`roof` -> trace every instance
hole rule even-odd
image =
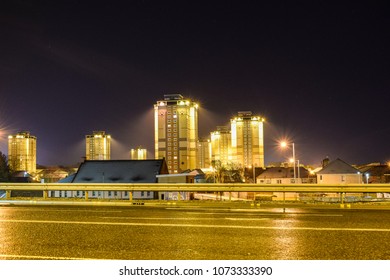
[[[71,174],[68,176],[64,178],[59,180],[58,183],[71,183],[73,180],[76,174],[77,173],[72,173],[74,174]]]
[[[360,171],[349,164],[338,158],[337,160],[332,161],[326,165],[323,169],[316,173],[319,174],[356,174]]]
[[[387,165],[376,165],[374,166],[369,165],[365,166],[358,169],[363,173],[369,173],[371,177],[372,176],[382,176],[386,174],[390,174],[390,167]]]
[[[259,175],[256,177],[261,179],[272,178],[294,178],[294,168],[292,167],[284,168],[286,167],[272,167],[268,168],[263,172]],[[299,173],[301,178],[305,178],[309,176],[309,174],[308,170],[303,167],[299,167]],[[298,168],[296,168],[296,176],[298,176]]]
[[[83,162],[80,166],[72,182],[73,183],[156,183],[157,181],[156,175],[164,174],[168,174],[168,169],[164,158],[157,160],[91,160]]]

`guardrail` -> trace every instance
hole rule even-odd
[[[85,191],[85,200],[89,200],[88,191],[124,191],[129,193],[129,200],[133,200],[132,193],[136,191],[167,192],[259,192],[279,192],[286,193],[290,192],[305,193],[390,193],[390,184],[335,184],[331,185],[311,184],[247,184],[240,183],[228,184],[218,183],[212,184],[198,183],[194,184],[174,183],[141,183],[137,184],[133,183],[130,184],[126,183],[111,184],[103,183],[84,183],[82,184],[74,183],[0,183],[0,189],[6,192],[6,199],[11,198],[11,191],[43,191],[43,198],[48,198],[48,191]]]

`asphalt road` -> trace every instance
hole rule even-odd
[[[341,209],[289,208],[284,214],[282,209],[265,208],[256,209],[193,207],[151,207],[147,206],[117,207],[42,206],[0,206],[0,259],[79,259],[156,260],[288,260],[390,260],[390,210],[382,209]]]

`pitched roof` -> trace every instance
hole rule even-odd
[[[378,165],[372,166],[368,165],[360,168],[359,169],[362,173],[366,173],[366,172],[370,174],[370,176],[382,176],[386,174],[390,174],[390,167],[387,165]]]
[[[360,171],[349,164],[338,158],[336,160],[332,161],[328,164],[321,170],[318,172],[316,173],[319,174],[356,174]]]
[[[58,183],[71,183],[76,175],[76,173],[72,173],[74,174],[71,174],[68,176],[64,178],[59,180]]]
[[[163,174],[168,174],[168,169],[164,159],[160,159],[158,160],[96,160],[86,161],[81,164],[72,182],[75,183],[157,183],[156,175]]]
[[[272,178],[294,178],[294,171],[293,167],[286,167],[288,168],[282,167],[272,167],[268,168],[259,175],[256,177],[261,179]],[[305,178],[309,176],[309,174],[308,170],[303,167],[299,167],[297,167],[296,172],[296,177],[298,173],[298,168],[299,168],[299,173],[301,178]]]

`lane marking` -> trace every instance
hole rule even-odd
[[[260,218],[255,218],[257,217],[251,218],[231,218],[227,217],[223,218],[212,218],[214,217],[206,218],[195,218],[197,217],[191,218],[170,218],[164,217],[162,218],[158,217],[152,218],[154,217],[111,217],[105,216],[107,217],[102,217],[100,218],[107,219],[116,219],[135,220],[190,220],[188,221],[197,220],[228,220],[241,221],[239,220],[248,221],[253,221],[270,219],[272,218],[264,218],[266,217]]]
[[[26,211],[45,212],[112,212],[119,213],[124,212],[121,210],[96,210],[78,209],[60,209],[56,210],[50,209],[38,209],[31,207],[33,208],[22,208],[14,207],[16,208],[12,208],[12,210],[19,211]],[[6,208],[9,209],[11,208]]]
[[[390,232],[390,228],[337,228],[329,227],[331,228],[308,227],[283,227],[261,226],[250,226],[228,225],[213,225],[191,224],[175,224],[153,223],[135,223],[113,222],[97,222],[63,221],[35,220],[0,220],[0,223],[13,223],[50,224],[63,224],[86,225],[96,225],[119,226],[139,226],[162,227],[182,227],[215,228],[240,229],[251,229],[274,230],[290,230],[323,231],[351,231],[374,232]]]
[[[311,213],[285,213],[278,212],[274,213],[243,213],[240,215],[251,216],[312,216],[317,217],[315,216],[324,217],[341,217],[345,216],[342,214],[331,214]],[[226,215],[230,213],[223,213],[219,212],[213,213],[193,212],[186,212],[186,214],[213,215]],[[231,213],[229,214],[235,215],[239,214],[237,213]]]
[[[37,259],[56,260],[92,260],[94,259],[84,258],[64,257],[45,256],[41,256],[25,255],[12,255],[0,254],[0,258],[8,258],[27,259]]]

